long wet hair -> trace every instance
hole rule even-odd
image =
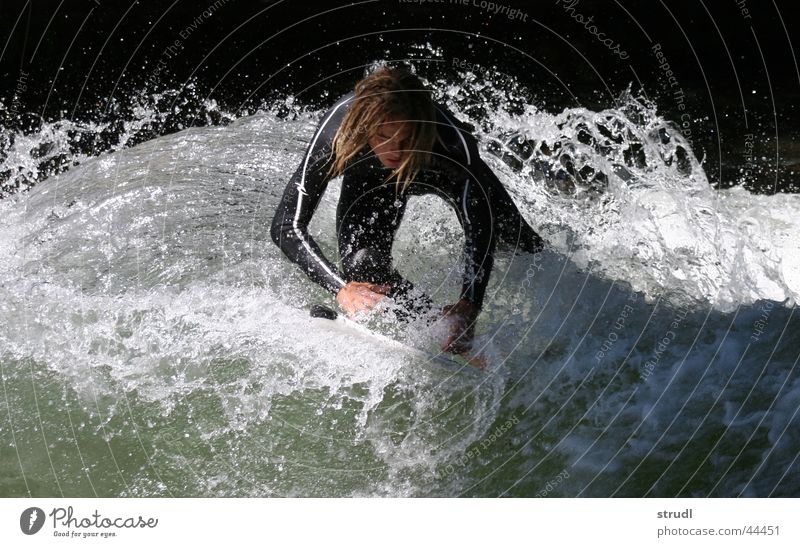
[[[394,67],[380,66],[355,85],[355,96],[333,140],[333,160],[329,174],[335,178],[343,173],[348,162],[355,157],[384,123],[399,121],[409,125],[409,138],[403,161],[389,176],[387,180],[396,177],[397,191],[402,192],[430,162],[433,146],[440,138],[437,131],[435,106],[430,92],[416,75],[404,66]]]

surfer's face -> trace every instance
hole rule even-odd
[[[395,169],[401,165],[408,152],[408,142],[410,134],[410,129],[408,125],[403,122],[397,121],[381,123],[369,139],[368,142],[373,152],[380,160],[384,166],[391,169]]]

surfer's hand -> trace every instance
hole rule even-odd
[[[463,299],[453,305],[445,306],[442,311],[445,318],[449,319],[449,330],[447,339],[441,346],[442,350],[445,351],[466,356],[470,352],[474,331],[474,326],[479,310],[469,301]]]
[[[349,282],[339,290],[336,296],[336,300],[343,310],[351,317],[357,313],[363,311],[369,311],[383,299],[390,289],[390,285],[380,285],[363,282]]]

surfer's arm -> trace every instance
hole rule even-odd
[[[453,310],[472,309],[475,316],[480,311],[493,262],[494,239],[490,190],[493,174],[480,157],[477,143],[470,126],[459,120],[444,105],[436,105],[441,140],[440,159],[434,160],[436,166],[452,182],[450,198],[465,234],[464,256],[465,266],[460,302]]]
[[[491,207],[486,196],[482,193],[477,184],[472,183],[466,190],[464,201],[466,202],[463,226],[465,234],[464,253],[465,267],[463,275],[461,298],[467,301],[479,312],[482,307],[484,297],[493,265],[493,255],[495,243],[495,236],[493,232]]]
[[[313,138],[300,165],[286,187],[272,222],[271,231],[272,239],[289,259],[296,264],[315,282],[335,295],[347,284],[344,277],[337,267],[328,260],[308,232],[308,226],[329,181],[328,171],[331,159],[331,142],[338,123],[329,123],[335,112],[334,108],[332,112],[327,113]]]
[[[443,106],[437,105],[443,149],[440,168],[453,182],[453,193],[450,197],[465,235],[465,241],[463,254],[465,263],[460,301],[443,309],[444,315],[450,318],[449,335],[441,347],[446,351],[465,354],[471,346],[476,318],[480,312],[492,267],[495,239],[490,187],[492,172],[480,158],[477,143],[468,126],[459,120]]]
[[[470,150],[470,161],[462,166],[462,174],[459,178],[464,182],[459,186],[458,205],[458,216],[465,235],[464,249],[463,254],[465,262],[461,295],[461,299],[469,303],[473,309],[476,316],[480,312],[493,264],[493,256],[497,234],[494,231],[493,210],[495,205],[492,201],[490,178],[494,175],[478,154],[477,147],[472,139],[467,139]]]
[[[495,236],[493,230],[491,205],[488,197],[482,190],[478,181],[470,177],[464,183],[460,202],[459,219],[465,233],[464,256],[465,266],[460,300],[455,304],[444,308],[443,313],[450,318],[450,327],[448,337],[442,345],[443,349],[461,354],[467,353],[471,345],[477,316],[480,312],[493,263],[493,254],[495,243]]]

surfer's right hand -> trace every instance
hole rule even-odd
[[[357,313],[363,311],[369,311],[381,301],[390,290],[390,285],[381,285],[364,282],[359,282],[351,281],[341,288],[337,294],[336,299],[341,308],[351,317]]]

